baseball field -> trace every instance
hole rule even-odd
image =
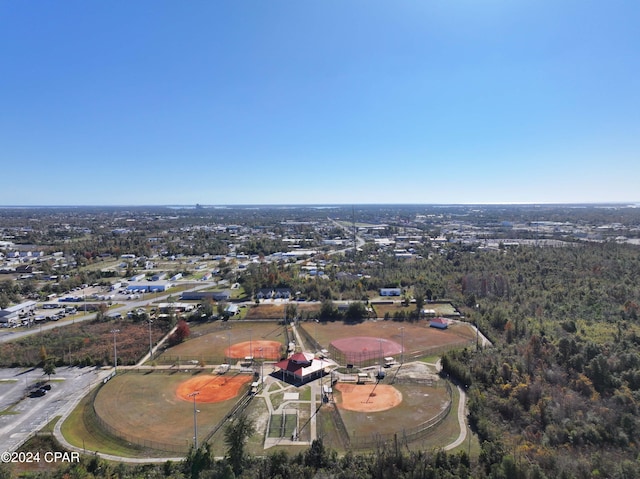
[[[380,347],[375,340],[382,340],[391,341],[404,348],[404,356],[406,360],[422,357],[432,353],[436,354],[447,348],[461,347],[472,343],[475,338],[475,331],[464,323],[454,322],[445,331],[430,327],[428,321],[422,321],[413,323],[378,320],[374,320],[355,324],[347,324],[340,322],[311,322],[299,323],[301,327],[324,348],[329,350],[332,342],[345,339],[365,337],[374,340],[368,346],[368,350],[374,350]],[[357,353],[360,349],[351,351]],[[394,351],[392,355],[398,355]]]
[[[102,386],[94,401],[94,411],[102,425],[112,434],[134,444],[141,444],[148,448],[176,451],[185,450],[192,444],[196,424],[200,444],[219,425],[242,398],[247,397],[254,374],[242,374],[262,371],[262,361],[254,362],[252,367],[233,368],[225,374],[214,374],[215,368],[207,367],[226,362],[243,364],[247,357],[275,361],[284,354],[286,343],[294,337],[291,326],[285,326],[277,322],[220,321],[192,326],[190,338],[181,344],[168,349],[152,360],[157,368],[118,375]],[[387,377],[378,384],[335,383],[330,408],[335,408],[342,426],[339,433],[355,447],[370,447],[372,438],[384,440],[400,432],[406,437],[411,436],[419,425],[446,414],[450,406],[451,392],[437,376],[431,366],[412,367],[405,363],[399,369],[387,370]],[[376,347],[381,344],[395,348],[403,344],[407,363],[411,356],[424,357],[429,351],[469,344],[475,339],[474,332],[464,324],[453,324],[445,331],[430,328],[426,322],[412,323],[378,320],[355,324],[306,322],[297,325],[326,348],[339,339],[361,346],[354,338],[367,338]],[[276,374],[267,377],[267,384],[279,383],[281,389],[271,393],[266,388],[251,400],[247,411],[268,410],[259,404],[271,402],[272,409],[280,407],[279,395],[298,390],[295,386],[281,382]],[[286,406],[296,408],[302,425],[314,415],[313,404],[320,405],[319,391],[314,402],[305,397]],[[326,431],[328,425],[323,413],[318,416],[319,430]],[[256,445],[267,437],[266,422],[257,421],[266,426],[258,434]],[[264,371],[268,376],[274,368],[264,365]]]
[[[246,322],[242,321],[217,321],[209,323],[196,324],[190,327],[190,334],[187,340],[180,344],[170,348],[152,360],[157,364],[185,364],[189,362],[195,363],[203,361],[207,364],[219,364],[227,362],[233,362],[250,356],[256,359],[278,360],[285,354],[287,341],[284,330],[284,326],[275,321]]]
[[[148,447],[169,450],[187,449],[193,441],[194,433],[194,397],[189,395],[196,392],[195,403],[197,418],[198,440],[202,441],[216,424],[220,422],[241,396],[246,395],[253,376],[248,374],[217,376],[203,372],[196,374],[177,372],[156,372],[144,374],[132,372],[118,375],[102,386],[95,399],[94,404],[95,413],[104,426],[113,434],[134,444],[144,445]]]

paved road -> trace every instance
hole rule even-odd
[[[76,323],[95,319],[96,314],[83,314],[80,310],[75,317],[69,317],[63,320],[55,322],[49,322],[26,329],[20,329],[16,331],[11,329],[0,329],[0,343],[19,339],[31,335]],[[126,301],[126,304],[109,310],[109,313],[121,312],[121,313],[149,305],[175,295],[176,294],[157,295],[154,293],[148,293],[146,298],[136,301]],[[209,288],[216,283],[208,282],[204,282],[184,291],[196,291]],[[74,303],[77,307],[82,308],[80,304]]]
[[[457,438],[451,443],[442,448],[447,451],[454,449],[460,445],[464,442],[467,436],[466,415],[466,395],[463,389],[458,386],[458,390],[460,395],[458,405],[457,414],[460,432]]]
[[[337,227],[343,230],[350,240],[353,236],[353,232],[350,228],[335,220],[331,218],[327,219],[332,222]],[[338,254],[344,254],[348,251],[353,251],[353,244],[347,248],[331,251],[327,254],[333,255]],[[356,234],[356,246],[359,250],[366,242],[362,237]]]
[[[460,431],[458,437],[451,443],[442,448],[447,451],[454,449],[463,443],[467,436],[466,415],[467,417],[466,406],[466,394],[463,388],[457,386],[459,393],[459,399],[457,411],[457,415]],[[433,365],[439,373],[442,369],[441,358]]]

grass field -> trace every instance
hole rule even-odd
[[[272,414],[270,418],[268,437],[285,438],[290,438],[297,426],[297,420],[298,418],[296,414]]]
[[[165,351],[152,360],[159,364],[173,364],[179,360],[182,363],[189,361],[199,361],[203,359],[209,364],[218,364],[225,361],[225,350],[231,345],[242,342],[262,340],[277,341],[286,347],[286,341],[284,333],[284,326],[275,322],[247,322],[230,320],[232,321],[216,321],[207,323],[191,325],[189,338],[184,342]],[[257,351],[254,356],[258,355]]]
[[[316,313],[320,311],[321,307],[320,303],[314,303],[294,302],[292,303],[269,303],[252,306],[247,311],[246,319],[269,319],[280,320],[284,319],[285,307],[288,304],[295,304],[299,316],[303,313]],[[374,310],[376,317],[382,319],[387,313],[392,316],[396,313],[402,311],[409,313],[415,311],[415,305],[404,306],[398,302],[389,303],[380,297],[378,302],[373,300],[371,304]],[[429,303],[423,308],[435,310],[435,316],[454,316],[457,312],[451,303]]]
[[[104,429],[101,428],[93,412],[92,404],[93,400],[93,393],[84,398],[66,419],[61,427],[61,431],[66,440],[73,445],[89,452],[97,452],[125,457],[142,457],[149,456],[153,457],[161,454],[159,452],[135,446],[107,433]]]
[[[284,319],[285,309],[286,304],[293,304],[297,309],[299,315],[305,312],[316,312],[320,311],[321,305],[316,303],[312,304],[302,303],[296,302],[290,303],[273,303],[261,304],[250,307],[248,313],[247,311],[246,319],[269,319],[280,320]]]
[[[402,395],[402,402],[394,408],[378,412],[370,412],[365,414],[341,408],[341,396],[339,391],[334,392],[340,413],[349,434],[354,441],[359,437],[369,438],[375,434],[386,435],[392,435],[405,429],[409,430],[440,413],[446,405],[449,399],[448,393],[443,383],[436,386],[432,386],[417,384],[395,384],[394,386]],[[373,389],[373,385],[369,386]]]
[[[249,438],[246,448],[248,454],[261,456],[265,455],[264,443],[267,432],[269,415],[269,411],[266,402],[256,397],[249,405],[245,411],[249,419],[254,422],[256,429],[256,433]],[[212,437],[209,443],[214,456],[223,456],[226,452],[226,447],[224,443],[224,428],[222,428]],[[290,455],[294,455],[308,449],[308,445],[302,444],[298,446],[276,446],[269,449],[269,453],[277,451],[285,451]],[[309,418],[309,413],[299,410],[298,421],[300,425],[304,424]],[[301,441],[309,438],[301,437]]]
[[[393,317],[394,313],[402,311],[406,313],[410,313],[416,310],[416,307],[413,303],[408,306],[404,306],[400,303],[395,303],[391,304],[386,302],[376,302],[374,299],[371,303],[377,318],[384,318],[385,314],[388,314]],[[448,303],[428,303],[423,306],[423,309],[427,309],[434,310],[436,316],[452,316],[456,314],[456,311],[452,304]]]
[[[307,333],[316,339],[324,349],[329,349],[330,342],[336,339],[360,336],[366,336],[391,340],[404,346],[406,358],[417,357],[433,348],[464,346],[475,339],[475,332],[467,325],[463,323],[455,323],[446,330],[440,330],[429,327],[428,321],[422,321],[413,323],[378,320],[351,325],[340,322],[329,322],[321,323],[311,322],[301,323],[300,327],[304,328]]]
[[[180,399],[175,392],[181,383],[195,377],[191,374],[154,372],[146,374],[133,373],[118,375],[103,386],[96,396],[94,404],[96,413],[112,430],[117,431],[117,435],[131,442],[159,449],[163,447],[176,448],[186,447],[192,443],[194,430],[193,402]],[[241,389],[239,395],[226,401],[213,403],[198,403],[196,398],[198,433],[198,440],[202,441],[213,428],[228,412],[241,396],[247,393],[248,386]]]
[[[328,446],[343,452],[348,443],[352,449],[374,449],[377,445],[394,440],[394,433],[403,446],[407,438],[412,449],[417,443],[424,445],[426,449],[442,447],[452,442],[460,432],[457,426],[457,390],[448,387],[448,383],[439,377],[434,366],[418,362],[413,362],[391,370],[381,384],[397,389],[402,394],[402,402],[391,409],[375,412],[361,412],[344,409],[342,395],[349,392],[349,386],[356,387],[352,384],[338,383],[333,390],[335,403],[322,408],[318,417],[318,429]],[[418,429],[431,421],[437,421],[435,425],[418,434]],[[373,384],[367,384],[359,387],[376,391]],[[340,388],[346,392],[341,394]]]

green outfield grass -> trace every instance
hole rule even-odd
[[[402,402],[397,406],[385,411],[365,413],[340,409],[340,414],[351,438],[366,437],[376,434],[385,435],[391,435],[399,433],[405,429],[410,430],[419,424],[432,418],[442,411],[449,398],[448,393],[443,381],[439,381],[436,386],[430,386],[418,384],[396,384],[392,385],[402,394]],[[340,405],[340,392],[335,389],[336,400]]]
[[[182,364],[190,360],[198,361],[202,358],[217,363],[225,362],[225,350],[232,344],[254,340],[266,340],[279,342],[286,347],[286,341],[284,333],[284,326],[275,321],[263,322],[244,322],[233,320],[228,321],[216,321],[198,324],[191,324],[189,338],[181,344],[168,349],[152,360],[158,364],[173,364],[180,360]]]
[[[138,457],[153,456],[153,452],[142,448],[129,445],[124,441],[109,434],[100,427],[92,410],[93,395],[91,394],[84,398],[66,419],[61,427],[61,431],[64,437],[70,444],[83,449],[88,453],[99,452],[105,454],[109,454],[124,457]]]
[[[423,353],[428,354],[429,350],[435,348],[449,347],[454,348],[469,344],[475,337],[475,333],[466,323],[454,323],[446,330],[440,330],[429,327],[429,322],[424,320],[415,323],[378,320],[354,324],[345,324],[341,322],[308,322],[300,323],[300,326],[324,348],[328,349],[332,340],[351,337],[364,336],[391,340],[404,347],[406,357],[416,357]]]
[[[94,403],[96,414],[103,422],[103,429],[109,430],[111,434],[144,447],[177,452],[188,447],[193,442],[194,424],[194,407],[192,402],[181,399],[175,394],[179,384],[193,377],[191,373],[181,373],[155,372],[147,374],[133,373],[118,375],[103,386],[96,396]],[[197,412],[198,441],[202,442],[208,434],[224,417],[241,397],[247,393],[248,386],[244,386],[236,397],[219,403],[196,403]]]

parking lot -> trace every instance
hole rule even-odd
[[[91,386],[108,375],[110,371],[99,370],[93,367],[81,368],[70,368],[66,367],[57,369],[56,374],[51,376],[51,381],[47,383],[48,377],[42,373],[42,368],[32,369],[19,368],[7,369],[0,369],[0,451],[13,451],[29,436],[43,427],[52,419],[62,414],[73,405],[75,399],[81,397],[88,392]],[[46,390],[44,394],[37,393],[30,397],[29,393],[36,391],[36,385],[40,382],[45,382],[51,386],[51,390]]]

